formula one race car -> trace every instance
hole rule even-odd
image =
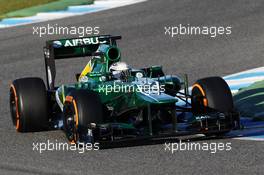
[[[47,41],[44,49],[47,83],[47,90],[42,78],[23,78],[13,81],[10,90],[10,105],[12,121],[18,132],[30,132],[57,129],[63,129],[69,141],[73,143],[108,143],[125,141],[142,138],[147,139],[172,137],[182,135],[198,134],[213,135],[221,135],[239,127],[239,115],[234,108],[231,92],[226,82],[221,77],[210,77],[197,80],[189,91],[187,77],[182,78],[164,74],[161,66],[153,66],[145,68],[135,69],[121,61],[121,54],[116,42],[121,36],[102,35],[90,37]],[[81,73],[75,75],[78,82],[55,86],[56,71],[55,66],[55,60],[88,56],[92,57]]]

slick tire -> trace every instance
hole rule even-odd
[[[202,114],[216,111],[224,113],[230,113],[234,111],[234,106],[233,101],[232,94],[229,87],[225,81],[225,80],[220,77],[207,77],[209,78],[204,78],[196,81],[193,86],[192,91],[192,105],[193,113],[196,114]],[[206,133],[205,132],[205,136],[213,136],[222,137],[232,129],[225,131],[220,131],[212,134]]]
[[[12,121],[18,132],[32,132],[41,131],[45,129],[47,125],[48,111],[47,93],[45,85],[42,79],[38,78],[24,78],[18,79],[13,81],[10,88],[10,109]]]
[[[63,120],[64,130],[66,134],[66,136],[71,143],[86,142],[87,142],[87,132],[88,129],[91,124],[101,124],[103,121],[103,106],[99,97],[98,93],[97,93],[93,91],[81,90],[75,90],[70,93],[70,94],[66,96],[64,106],[63,112],[64,116]],[[94,141],[90,140],[88,142],[92,142]]]
[[[204,78],[196,81],[193,86],[192,89],[192,100],[191,98],[193,113],[197,114],[202,113],[214,111],[217,111],[225,113],[232,112],[234,109],[234,107],[232,95],[229,87],[225,81],[225,80],[220,77],[207,77],[209,78]]]

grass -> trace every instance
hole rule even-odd
[[[59,1],[57,0],[0,0],[0,17],[9,12],[10,12],[26,8],[34,6],[48,3],[56,1]]]
[[[4,18],[17,17],[21,17],[32,16],[40,12],[45,12],[63,10],[67,8],[68,6],[81,5],[86,5],[91,4],[95,1],[93,0],[0,0],[0,20]]]
[[[256,120],[264,120],[264,81],[259,81],[246,88],[241,89],[234,97],[234,102],[236,107],[240,112],[242,116],[252,118]]]

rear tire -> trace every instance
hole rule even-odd
[[[38,78],[21,78],[23,79],[18,79],[14,81],[11,85],[10,90],[10,108],[11,116],[14,126],[15,124],[17,132],[28,132],[41,131],[46,127],[48,114],[48,110],[47,93],[45,85],[42,79]]]
[[[75,90],[69,94],[66,98],[64,105],[64,118],[63,120],[64,130],[69,141],[73,143],[84,142],[94,142],[93,138],[87,138],[88,127],[89,128],[91,124],[92,123],[97,124],[101,124],[103,121],[103,107],[99,96],[96,92],[92,91],[82,90]]]

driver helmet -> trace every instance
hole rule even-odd
[[[123,81],[127,81],[131,74],[131,69],[129,65],[124,62],[117,62],[115,63],[114,63],[110,66],[109,70],[112,74],[114,78],[119,79]]]

